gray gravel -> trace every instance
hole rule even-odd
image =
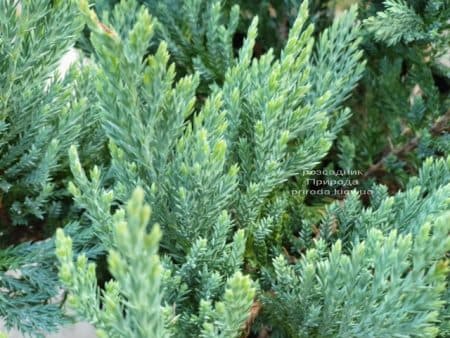
[[[94,338],[96,337],[94,328],[90,324],[86,323],[79,323],[74,325],[63,328],[59,333],[47,335],[46,337],[51,338]],[[21,334],[15,330],[6,333],[9,338],[26,338]],[[5,332],[2,322],[0,320],[0,332]]]

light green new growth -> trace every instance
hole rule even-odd
[[[75,309],[80,317],[94,324],[98,330],[98,337],[147,337],[150,331],[155,338],[168,337],[164,327],[163,309],[161,303],[161,286],[162,268],[157,254],[159,241],[161,236],[159,226],[155,225],[150,233],[145,232],[150,216],[150,207],[143,204],[143,189],[136,189],[125,210],[118,210],[114,216],[113,225],[113,234],[114,248],[109,250],[108,257],[109,271],[114,279],[107,283],[103,292],[98,289],[95,274],[95,264],[87,262],[87,258],[81,253],[73,263],[72,243],[71,239],[65,236],[61,229],[57,231],[56,240],[56,253],[61,264],[59,275],[66,288],[69,290],[68,303],[71,308]]]
[[[365,240],[355,245],[348,254],[343,253],[341,240],[337,241],[327,254],[327,247],[322,240],[316,242],[315,248],[308,250],[298,263],[290,266],[282,256],[274,260],[275,275],[272,281],[274,297],[265,296],[265,304],[273,320],[282,328],[286,337],[334,337],[338,338],[351,337],[377,337],[381,338],[402,337],[435,337],[439,331],[438,326],[438,316],[444,304],[442,296],[447,287],[446,280],[449,272],[447,259],[443,258],[450,248],[450,213],[445,213],[431,223],[426,223],[420,227],[416,236],[410,234],[400,235],[395,230],[386,235],[376,229],[370,229]]]
[[[161,235],[158,225],[153,226],[152,231],[147,233],[146,228],[150,218],[150,206],[143,204],[144,194],[143,189],[137,188],[128,202],[125,210],[121,209],[116,212],[113,218],[113,249],[109,249],[108,260],[109,271],[114,279],[106,283],[104,291],[99,291],[95,274],[95,264],[87,262],[87,258],[82,254],[78,256],[75,263],[72,251],[72,241],[59,229],[56,236],[56,253],[61,265],[59,275],[64,285],[69,290],[68,305],[76,310],[79,318],[89,321],[96,326],[98,337],[148,337],[150,332],[153,338],[179,337],[173,325],[177,319],[171,307],[162,303],[162,281],[170,276],[166,275],[158,257],[158,245]],[[236,337],[247,317],[255,292],[251,280],[238,272],[228,280],[222,300],[214,304],[208,300],[201,301],[199,321],[203,323],[200,337]]]
[[[70,150],[71,166],[75,179],[70,188],[78,205],[85,209],[95,231],[106,248],[115,246],[111,234],[112,219],[110,212],[116,201],[123,203],[138,184],[145,190],[147,200],[154,210],[150,221],[161,224],[164,235],[161,242],[163,265],[170,278],[164,279],[164,302],[174,306],[177,318],[172,329],[177,337],[190,337],[218,335],[225,337],[238,336],[254,293],[249,284],[239,276],[245,256],[253,257],[255,251],[268,252],[265,241],[277,224],[284,207],[283,200],[271,201],[271,194],[282,187],[286,180],[304,170],[311,169],[325,156],[338,129],[335,125],[327,127],[331,110],[323,110],[331,96],[331,91],[312,95],[314,77],[310,71],[314,49],[313,27],[306,24],[308,17],[308,3],[303,3],[280,58],[275,58],[272,50],[258,59],[253,59],[257,20],[253,20],[238,56],[225,71],[224,81],[212,85],[210,95],[197,103],[196,90],[200,80],[198,74],[188,75],[176,81],[175,66],[170,64],[167,43],[161,42],[155,53],[148,55],[144,41],[150,41],[153,35],[153,20],[146,10],[130,0],[121,2],[102,23],[83,1],[81,8],[93,33],[91,37],[99,70],[96,86],[100,104],[103,128],[110,141],[111,166],[106,175],[112,179],[111,190],[103,188],[100,170],[93,168],[89,179],[82,170],[75,147]],[[360,54],[356,50],[355,45],[348,52],[353,61],[348,67],[358,67],[353,77],[337,81],[331,87],[347,83],[350,89],[360,74]],[[353,10],[344,16],[346,30],[342,35],[350,34],[353,41],[356,30],[351,24],[355,14]],[[333,103],[335,110],[342,102],[342,97]],[[332,26],[330,35],[339,27]]]
[[[68,196],[65,186],[66,178],[69,173],[67,150],[71,144],[78,144],[82,147],[83,163],[87,163],[84,156],[94,149],[98,153],[98,140],[94,137],[96,126],[95,105],[90,105],[83,93],[88,87],[88,74],[73,67],[63,76],[57,72],[61,58],[73,47],[84,26],[77,4],[71,1],[29,0],[0,0],[0,291],[0,315],[8,329],[15,328],[40,338],[46,332],[53,331],[66,321],[54,299],[60,293],[59,284],[53,263],[54,249],[52,241],[37,241],[46,237],[47,228],[63,222],[70,212],[63,198]]]
[[[287,338],[447,338],[450,334],[449,254],[450,250],[450,168],[448,122],[448,69],[442,56],[448,54],[449,2],[444,0],[362,0],[345,11],[333,12],[339,1],[135,0],[0,0],[0,316],[7,330],[16,328],[26,335],[40,338],[70,322],[87,321],[95,326],[98,338],[233,338],[256,337]],[[326,181],[344,176],[356,184],[347,196],[320,195],[310,178]],[[80,55],[80,63],[63,76],[57,72],[62,56],[70,50]],[[364,173],[340,176],[334,170]],[[359,196],[358,189],[370,192]]]
[[[386,186],[372,186],[372,192],[371,205],[365,209],[356,191],[351,192],[343,204],[333,203],[327,209],[327,213],[319,226],[322,238],[330,243],[338,239],[342,241],[343,247],[347,248],[364,239],[368,231],[372,229],[379,229],[386,234],[395,229],[401,233],[409,233],[416,234],[423,223],[450,209],[450,157],[434,160],[430,158],[425,160],[418,176],[411,178],[405,190],[389,197]]]

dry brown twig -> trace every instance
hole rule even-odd
[[[249,316],[246,321],[244,326],[243,333],[241,337],[242,338],[247,338],[250,334],[251,328],[253,324],[260,312],[262,308],[262,304],[257,300],[255,300],[252,305],[251,307]]]
[[[399,156],[407,153],[411,151],[417,147],[420,140],[420,136],[416,136],[404,145],[398,148],[395,148],[391,150],[379,161],[371,166],[364,174],[364,178],[367,178],[374,174],[382,169],[384,164],[391,155]],[[430,132],[434,135],[438,135],[444,131],[449,131],[450,115],[450,110],[446,114],[437,119],[433,125],[430,129]]]

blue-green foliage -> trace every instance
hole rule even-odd
[[[368,62],[366,74],[352,100],[351,106],[355,108],[353,118],[346,128],[346,133],[356,148],[356,153],[344,155],[352,159],[357,169],[364,171],[369,170],[370,177],[377,177],[392,190],[405,187],[411,172],[416,172],[426,158],[432,156],[445,156],[448,152],[449,91],[450,77],[448,62],[448,18],[450,14],[450,5],[448,1],[436,0],[379,0],[375,1],[365,1],[359,13],[362,24],[363,45]]]
[[[133,1],[122,1],[102,23],[84,1],[82,8],[93,33],[91,38],[98,66],[97,94],[102,110],[101,117],[104,131],[110,140],[111,167],[104,176],[111,179],[111,189],[102,188],[102,174],[94,168],[88,178],[80,165],[75,148],[71,149],[71,163],[75,181],[70,188],[78,205],[86,210],[97,234],[107,248],[116,245],[111,232],[111,209],[116,202],[123,203],[137,185],[142,186],[153,211],[151,221],[161,224],[163,235],[161,242],[162,263],[171,278],[164,285],[164,301],[175,306],[177,318],[174,325],[178,336],[189,337],[206,334],[204,322],[211,310],[226,291],[226,281],[241,270],[245,256],[264,246],[264,239],[278,221],[279,213],[266,212],[274,204],[269,197],[274,190],[300,171],[313,168],[327,152],[338,128],[336,122],[329,127],[327,122],[361,74],[360,54],[356,49],[357,41],[348,50],[349,69],[354,68],[353,76],[342,78],[338,75],[329,79],[333,85],[346,84],[340,89],[315,91],[311,84],[316,78],[310,72],[311,65],[315,65],[313,27],[307,24],[308,12],[307,2],[302,6],[279,59],[270,51],[257,60],[252,58],[256,35],[256,18],[252,23],[239,53],[225,69],[223,84],[217,83],[211,87],[211,95],[198,103],[195,94],[200,78],[196,73],[176,80],[175,66],[169,63],[168,43],[162,41],[154,54],[146,56],[147,46],[141,41],[150,41],[153,34],[153,19]],[[326,38],[317,46],[318,56],[324,47],[338,53],[342,39],[356,40],[351,23],[355,16],[354,8],[326,33],[340,38]],[[320,71],[334,73],[333,69],[322,66]],[[340,35],[334,31],[344,25]],[[238,306],[239,299],[229,299]],[[238,335],[238,324],[232,336]],[[207,328],[210,336],[214,329]]]
[[[26,334],[39,337],[72,320],[87,320],[96,326],[98,337],[231,338],[254,336],[289,337],[445,337],[450,336],[448,278],[450,174],[448,151],[448,69],[442,59],[448,48],[448,3],[441,0],[370,0],[341,13],[342,2],[286,0],[280,1],[130,0],[115,1],[5,0],[0,5],[0,315],[8,327],[17,327]],[[82,48],[80,63],[63,76],[56,73],[61,56],[73,45]],[[325,189],[339,187],[337,181],[353,180],[348,194],[313,196],[315,178],[327,182]],[[50,237],[56,227],[66,225],[55,237]]]
[[[165,41],[175,62],[184,69],[187,73],[198,72],[205,82],[216,81],[223,82],[226,70],[234,64],[233,36],[238,26],[240,12],[239,6],[235,5],[228,11],[223,10],[224,1],[211,1],[199,0],[181,1],[177,0],[165,1],[144,0],[144,2],[158,21],[157,29],[161,39]]]
[[[417,176],[410,179],[405,190],[397,193],[393,196],[389,196],[386,185],[374,185],[371,189],[371,198],[369,207],[363,205],[357,191],[353,191],[346,199],[344,204],[336,202],[327,207],[327,214],[319,226],[322,238],[331,243],[338,239],[342,241],[344,249],[364,239],[366,234],[370,229],[375,228],[387,233],[395,229],[401,233],[417,233],[424,222],[432,219],[444,211],[449,209],[450,187],[450,156],[445,159],[438,159],[434,161],[430,158],[425,161]]]
[[[310,249],[293,265],[289,265],[282,256],[274,260],[274,276],[272,280],[273,296],[264,296],[267,316],[271,318],[280,337],[414,337],[434,337],[440,332],[437,326],[439,314],[444,304],[443,295],[446,289],[446,278],[448,274],[448,262],[443,259],[450,247],[449,234],[450,214],[446,213],[420,227],[415,235],[410,234],[400,235],[396,229],[385,235],[375,227],[368,231],[365,240],[355,244],[347,254],[343,252],[342,243],[339,239],[329,251],[324,241],[318,239],[314,248]]]
[[[71,2],[54,2],[40,0],[36,1],[22,1],[20,5],[15,1],[3,1],[0,5],[0,31],[2,31],[0,53],[0,132],[0,211],[2,215],[0,222],[4,225],[29,225],[33,222],[58,217],[62,207],[57,199],[61,194],[61,182],[54,178],[67,166],[67,150],[70,145],[76,143],[85,145],[95,141],[95,137],[86,141],[86,134],[94,130],[95,119],[85,97],[77,95],[78,85],[85,87],[88,82],[75,70],[71,72],[62,80],[58,79],[57,68],[61,58],[75,42],[82,28],[82,22],[76,5]]]
[[[55,258],[53,240],[33,243],[23,243],[13,247],[8,246],[28,240],[41,240],[70,214],[71,208],[65,186],[69,168],[67,150],[71,144],[78,144],[82,147],[81,155],[85,164],[89,154],[98,153],[103,142],[96,115],[96,104],[91,102],[86,94],[89,90],[91,77],[87,66],[83,71],[74,66],[63,78],[57,73],[61,57],[73,46],[81,31],[83,24],[77,5],[70,1],[6,1],[0,2],[0,230],[0,317],[4,318],[8,328],[17,327],[27,333],[40,336],[46,332],[56,330],[60,324],[66,322],[58,304],[51,300],[61,293],[54,262]],[[81,232],[76,242],[85,240],[88,235]],[[68,226],[68,232],[73,233],[75,226]]]

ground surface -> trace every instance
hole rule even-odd
[[[78,324],[71,326],[63,328],[59,333],[46,336],[46,337],[51,338],[95,338],[96,336],[93,327],[86,323],[78,323]],[[9,338],[26,338],[16,330],[7,333]],[[3,324],[4,323],[0,322],[0,332],[4,332],[3,328]]]

